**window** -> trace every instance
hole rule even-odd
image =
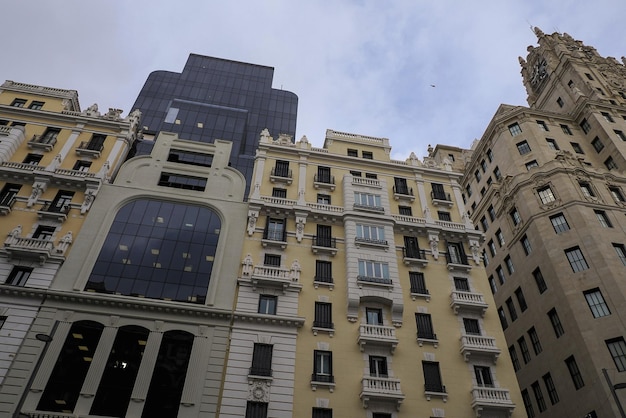
[[[412,212],[412,208],[409,206],[399,206],[399,213],[400,215],[409,216],[413,216]]]
[[[493,221],[495,219],[496,215],[495,211],[492,205],[490,205],[488,209],[488,214],[491,221]]]
[[[438,219],[442,221],[444,221],[451,222],[451,217],[449,212],[443,211],[438,211],[437,213],[438,215]]]
[[[313,323],[313,327],[323,328],[328,329],[335,329],[332,320],[332,304],[325,302],[315,302],[315,318]]]
[[[258,313],[264,314],[275,315],[277,306],[277,297],[270,295],[260,295],[259,300]]]
[[[514,303],[511,297],[509,297],[505,302],[510,316],[512,321],[515,321],[518,317]]]
[[[373,173],[368,173],[366,172],[365,174],[365,178],[370,179],[377,179],[377,174]]]
[[[369,151],[362,151],[362,158],[367,159],[373,159],[373,153]]]
[[[549,130],[545,122],[541,120],[538,120],[536,121],[539,128],[541,130],[545,132],[549,131]]]
[[[538,164],[536,160],[533,160],[525,164],[525,166],[528,171],[532,169],[533,168],[538,167]]]
[[[278,177],[289,178],[291,178],[291,173],[289,167],[289,161],[279,160],[275,161],[275,166],[271,175]]]
[[[531,149],[529,145],[526,140],[525,140],[516,144],[518,150],[521,156],[531,152]]]
[[[495,167],[493,171],[494,177],[497,179],[495,180],[500,180],[502,176],[500,171],[499,167]]]
[[[6,280],[5,284],[24,287],[33,270],[32,268],[28,267],[18,266],[14,266]]]
[[[354,192],[355,205],[368,208],[375,209],[382,211],[384,210],[381,205],[381,199],[380,195],[376,195],[368,193],[358,192]]]
[[[620,188],[618,187],[613,186],[609,186],[609,190],[611,194],[616,202],[624,202],[625,200]]]
[[[513,208],[509,213],[514,225],[516,226],[520,224],[521,222],[521,217],[517,209],[515,208]]]
[[[525,234],[520,240],[524,252],[527,257],[532,251],[532,247],[530,242],[527,236]]]
[[[347,148],[347,155],[351,157],[358,157],[358,150],[354,149]]]
[[[81,142],[79,149],[85,149],[93,151],[102,151],[106,139],[106,135],[100,134],[93,134],[90,140],[86,144]]]
[[[521,128],[518,123],[515,123],[508,126],[508,128],[511,135],[514,136],[521,134],[522,132]]]
[[[49,212],[60,213],[67,213],[70,207],[71,201],[74,195],[74,192],[60,190],[55,197],[47,207],[45,211]]]
[[[588,264],[587,264],[583,254],[578,246],[564,250],[573,272],[579,272],[588,269]]]
[[[583,292],[584,295],[590,309],[594,318],[604,317],[610,315],[611,313],[605,301],[599,288],[595,288]]]
[[[557,312],[555,308],[553,308],[548,312],[548,316],[553,327],[556,337],[558,338],[564,334],[564,330]]]
[[[317,171],[316,177],[314,179],[315,182],[323,183],[328,184],[334,184],[334,179],[331,175],[331,171],[330,167],[322,166],[318,166]]]
[[[601,112],[602,115],[607,122],[614,123],[614,120],[612,116],[607,112]]]
[[[263,239],[285,242],[286,238],[285,219],[273,218],[268,218],[264,233]]]
[[[480,222],[483,229],[483,231],[485,231],[486,232],[488,228],[488,224],[487,220],[485,216],[483,216],[482,218],[481,216]]]
[[[405,195],[409,195],[412,194],[412,191],[410,192],[405,178],[400,178],[394,177],[394,193]]]
[[[520,286],[514,292],[519,305],[522,312],[524,312],[527,308],[528,307],[522,290]]]
[[[34,232],[32,237],[37,239],[44,240],[50,240],[55,232],[56,228],[54,227],[39,225]]]
[[[282,188],[273,188],[272,191],[272,197],[285,199],[287,196],[287,190]]]
[[[317,203],[319,204],[330,205],[331,203],[331,196],[326,194],[317,194]]]
[[[591,126],[587,120],[585,119],[584,118],[580,124],[581,129],[584,131],[585,135],[586,134],[591,130]]]
[[[542,352],[542,347],[537,333],[535,328],[531,327],[528,331],[528,334],[532,344],[534,353],[537,355]]]
[[[388,413],[372,413],[372,418],[392,418],[392,414]],[[596,418],[598,417],[594,417],[592,418]]]
[[[522,393],[522,397],[526,413],[528,416],[528,418],[535,418],[535,414],[528,391],[525,389],[520,393]]]
[[[312,410],[312,418],[333,418],[332,409],[326,408],[319,408],[313,407]]]
[[[500,228],[496,232],[496,236],[498,240],[499,246],[501,247],[505,245],[505,242],[503,234]]]
[[[497,291],[497,286],[494,278],[492,277],[494,276],[489,276],[488,280],[492,294],[495,294]]]
[[[31,165],[36,166],[38,165],[42,158],[42,155],[36,154],[28,154],[25,158],[22,163]]]
[[[371,225],[356,224],[356,237],[357,241],[368,242],[373,243],[388,244],[385,240],[385,236],[384,227]]]
[[[17,98],[13,100],[10,106],[15,107],[20,107],[20,108],[24,107],[27,101],[28,100]]]
[[[247,401],[246,408],[246,413],[245,418],[267,418],[268,403],[259,402]]]
[[[578,154],[584,154],[584,152],[579,144],[575,142],[570,142],[571,145],[573,150]]]
[[[430,294],[426,287],[424,274],[420,272],[409,272],[410,288],[410,293],[423,294]]]
[[[504,309],[501,307],[499,307],[498,310],[498,314],[501,324],[502,327],[505,331],[508,327],[508,323],[505,314]]]
[[[614,130],[614,131],[618,138],[622,140],[622,141],[626,141],[626,134],[624,134],[624,132],[620,130]]]
[[[431,315],[423,313],[416,313],[415,315],[417,327],[417,338],[420,339],[437,340],[436,334],[434,332]]]
[[[316,269],[315,276],[314,280],[320,282],[331,283],[333,282],[332,275],[332,263],[328,261],[316,260]]]
[[[491,256],[494,257],[496,254],[496,248],[495,244],[493,240],[490,240],[488,243],[488,247],[490,251]]]
[[[479,170],[476,170],[474,173],[475,177],[478,182],[481,180],[482,176]]]
[[[362,177],[362,173],[359,171],[349,170],[350,174],[354,177]]]
[[[457,242],[446,242],[447,251],[446,258],[448,263],[457,264],[468,265],[467,258],[462,244]]]
[[[604,145],[597,135],[592,141],[591,143],[597,153],[599,153],[603,150],[604,146]]]
[[[520,371],[521,367],[514,344],[508,347],[509,351],[509,352],[515,372]]]
[[[466,292],[470,292],[470,289],[468,279],[464,277],[454,277],[453,280],[454,280],[455,290],[460,291]]]
[[[562,213],[557,213],[559,214],[554,215],[549,218],[555,231],[557,234],[566,231],[570,229],[568,224],[567,221]]]
[[[483,260],[484,267],[487,267],[489,264],[489,258],[487,254],[485,249],[484,248],[482,252]]]
[[[560,97],[558,97],[557,99],[557,103],[561,109],[564,105],[564,102],[562,98]]]
[[[446,393],[445,387],[442,382],[439,365],[439,362],[422,361],[422,365],[423,369],[425,385],[425,391],[429,392],[442,393]]]
[[[88,172],[92,164],[92,161],[78,160],[74,165],[72,169],[76,171],[84,172]]]
[[[586,197],[595,197],[595,194],[591,186],[588,182],[579,181],[579,186],[583,195]]]
[[[533,391],[537,404],[539,411],[540,412],[544,412],[547,408],[541,389],[540,385],[538,381],[536,381],[530,385]]]
[[[522,335],[517,341],[521,351],[524,364],[527,364],[531,359],[529,350],[526,342],[524,337]]]
[[[626,252],[625,248],[623,244],[618,244],[614,243],[612,244],[616,252],[618,257],[621,261],[623,265],[626,265]]]
[[[384,378],[388,377],[387,361],[386,357],[380,356],[369,356],[369,360],[370,376],[375,377],[384,377]]]
[[[359,273],[358,280],[376,283],[389,284],[393,283],[389,277],[389,268],[387,263],[369,260],[358,260]]]
[[[581,373],[578,367],[574,356],[569,356],[565,361],[566,365],[568,369],[573,382],[576,389],[577,390],[585,386]]]
[[[470,185],[467,185],[466,187],[466,191],[469,198],[470,197],[472,196],[472,190]]]
[[[382,309],[378,308],[366,308],[366,323],[372,325],[383,325],[383,322]]]
[[[506,283],[506,278],[504,275],[504,271],[501,266],[497,266],[499,267],[496,267],[496,273],[498,277],[498,282],[499,280],[500,284],[504,284],[505,281]]]
[[[609,156],[604,162],[605,167],[609,170],[617,169],[618,167],[611,156]]]
[[[185,175],[162,172],[160,178],[157,185],[162,186],[190,190],[201,191],[206,190],[207,178]]]
[[[479,322],[477,319],[469,318],[463,318],[464,327],[466,334],[473,335],[481,335],[480,329]]]
[[[20,190],[22,186],[18,184],[7,183],[2,189],[0,193],[0,207],[11,207],[15,201],[16,197]]]
[[[175,149],[171,149],[168,155],[167,161],[190,165],[205,167],[211,167],[214,155],[208,154],[179,150]]]
[[[487,165],[485,160],[483,160],[485,159],[481,160],[480,165],[483,173],[487,172],[486,171]]]
[[[626,371],[626,343],[623,337],[614,338],[606,341],[605,342],[618,371],[621,372]]]
[[[532,273],[537,286],[540,293],[544,293],[547,289],[547,286],[542,274],[539,268],[536,268]]]
[[[546,186],[537,190],[538,195],[542,203],[545,204],[553,202],[556,200],[555,196],[552,190],[551,190],[550,186]]]
[[[312,380],[318,382],[330,383],[334,383],[334,377],[332,371],[332,351],[314,350],[314,364]]]
[[[593,210],[596,215],[598,220],[602,227],[608,228],[612,228],[612,225],[607,216],[605,212],[600,210]]]
[[[321,247],[332,248],[336,246],[334,240],[332,236],[332,227],[329,225],[321,225],[317,224],[317,234],[313,240],[313,245]]]
[[[560,149],[558,145],[554,139],[550,138],[546,138],[546,142],[547,142],[549,148],[553,150],[558,150]]]
[[[431,185],[432,189],[432,195],[433,199],[441,200],[450,201],[450,195],[445,192],[443,184],[436,183],[432,183]]]
[[[475,376],[477,381],[477,386],[484,387],[493,387],[493,380],[491,372],[490,367],[484,366],[480,366],[474,365]]]
[[[560,124],[561,128],[564,134],[568,135],[572,135],[572,133],[568,125],[564,124]]]
[[[281,265],[281,257],[280,255],[272,254],[265,254],[264,257],[264,265],[267,266],[280,267]]]
[[[272,367],[271,369],[273,345],[268,344],[254,343],[253,350],[252,360],[252,364],[249,373],[250,375],[261,376],[272,376]]]

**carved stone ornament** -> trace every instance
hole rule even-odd
[[[429,234],[429,241],[431,248],[431,253],[434,259],[437,260],[439,256],[439,252],[438,247],[439,239],[438,235],[433,234]]]
[[[249,401],[269,403],[270,382],[263,380],[253,380],[249,382],[249,393],[247,399]]]
[[[296,237],[298,242],[301,242],[303,238],[304,232],[304,226],[306,222],[306,217],[297,217],[296,220]]]
[[[248,213],[248,219],[247,232],[249,236],[252,236],[254,232],[256,227],[256,223],[259,215],[259,211],[250,210]]]
[[[476,265],[480,265],[480,245],[478,241],[476,240],[469,240],[469,244],[472,254],[473,259]]]

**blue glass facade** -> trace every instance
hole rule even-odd
[[[150,74],[132,109],[141,109],[144,132],[155,134],[161,131],[178,133],[181,139],[212,143],[216,139],[233,141],[230,165],[243,173],[249,185],[252,174],[253,160],[261,131],[266,128],[276,137],[281,133],[295,136],[298,99],[294,93],[272,88],[274,68],[210,57],[191,54],[182,72],[156,71]],[[152,142],[139,141],[133,155],[144,155],[150,153]]]

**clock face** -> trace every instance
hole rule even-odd
[[[531,74],[530,81],[533,87],[538,87],[541,83],[547,76],[547,63],[545,59],[540,57],[536,62],[532,70]]]

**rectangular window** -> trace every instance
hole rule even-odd
[[[490,287],[491,293],[494,294],[497,292],[497,286],[494,278],[492,277],[494,276],[489,276],[488,280]]]
[[[375,243],[386,244],[385,238],[384,227],[371,225],[356,224],[356,235],[357,241],[361,241]]]
[[[359,273],[358,280],[377,283],[389,284],[393,283],[389,277],[389,268],[387,263],[369,260],[359,260],[358,263]]]
[[[470,197],[472,196],[472,190],[470,185],[467,185],[466,188],[466,192],[469,198]]]
[[[490,163],[491,162],[492,162],[494,157],[493,154],[492,150],[490,149],[489,148],[486,152],[487,157]]]
[[[606,121],[610,123],[614,123],[614,120],[612,116],[607,112],[601,112],[602,115]]]
[[[432,183],[431,185],[432,189],[432,195],[433,199],[449,201],[451,200],[449,194],[446,193],[443,184],[436,183]]]
[[[524,364],[527,364],[531,359],[529,350],[524,337],[522,335],[517,341],[521,351]]]
[[[247,401],[246,408],[246,413],[245,418],[267,418],[268,403]]]
[[[557,101],[558,106],[562,108],[564,106],[564,102],[562,98],[560,97],[558,97],[556,103]]]
[[[475,177],[478,182],[481,180],[482,176],[479,170],[476,170],[474,173]]]
[[[605,342],[609,351],[618,371],[622,372],[626,371],[626,343],[623,337],[620,337],[607,340]]]
[[[605,212],[600,210],[593,210],[596,215],[598,220],[602,227],[608,228],[612,228],[612,225],[607,216]]]
[[[351,157],[358,157],[358,150],[356,149],[352,149],[348,148],[347,151],[347,155]]]
[[[480,326],[479,327],[479,322],[477,319],[471,318],[463,318],[465,332],[469,335],[481,335]]]
[[[549,218],[555,231],[557,234],[566,231],[570,229],[566,219],[562,213],[557,213],[559,214],[554,215]]]
[[[566,365],[568,369],[573,382],[576,389],[577,390],[585,386],[581,373],[578,367],[574,356],[569,356],[565,361]]]
[[[331,283],[333,282],[332,273],[332,262],[319,260],[316,260],[316,269],[315,276],[314,280],[320,282]]]
[[[275,315],[277,306],[277,297],[272,295],[260,295],[259,300],[258,313],[264,314]]]
[[[34,232],[32,237],[37,239],[44,240],[50,240],[57,228],[49,226],[39,225]]]
[[[41,160],[43,156],[38,154],[27,154],[27,155],[22,162],[23,164],[27,164],[35,166],[39,165],[39,163]]]
[[[521,367],[517,353],[514,345],[510,345],[512,346],[509,346],[509,352],[515,372],[520,371]]]
[[[513,208],[509,213],[514,225],[516,226],[520,224],[521,222],[521,217],[517,209],[515,208]]]
[[[603,150],[604,146],[604,145],[597,135],[592,141],[591,143],[597,153],[599,153]]]
[[[370,376],[374,377],[378,377],[387,378],[388,376],[387,360],[386,357],[380,356],[369,356],[369,360]]]
[[[541,271],[538,267],[532,273],[537,286],[540,293],[544,293],[547,289],[547,286]]]
[[[269,217],[267,221],[265,229],[263,238],[268,240],[285,242],[286,238],[285,219],[273,218]]]
[[[583,130],[585,134],[589,133],[590,129],[591,131],[591,126],[587,120],[585,119],[584,118],[580,124],[581,129]]]
[[[525,140],[516,144],[518,150],[520,155],[524,155],[531,152],[531,149],[527,141]]]
[[[312,418],[333,418],[332,409],[324,408],[319,408],[313,407],[312,410]]]
[[[211,167],[214,155],[210,154],[207,154],[195,152],[179,150],[175,149],[171,149],[168,155],[167,161],[172,162],[190,165],[205,167]]]
[[[495,234],[498,241],[500,247],[503,247],[505,244],[505,240],[502,232],[501,229],[498,229]]]
[[[466,292],[470,292],[470,289],[468,279],[464,277],[454,277],[453,280],[454,280],[455,290],[460,291]]]
[[[499,167],[495,167],[493,171],[494,177],[497,179],[495,180],[500,180],[502,177]]]
[[[522,290],[520,286],[514,291],[517,300],[520,307],[520,309],[523,313],[528,307],[527,303],[526,301]]]
[[[439,362],[422,361],[423,370],[425,385],[425,391],[430,392],[441,393],[445,393],[446,391],[445,387],[442,382],[439,365]]]
[[[281,265],[281,257],[280,255],[270,254],[265,254],[264,257],[264,265],[267,266],[280,267]]]
[[[614,130],[614,131],[618,138],[622,140],[622,141],[626,141],[626,134],[624,134],[624,132],[620,130]]]
[[[291,173],[289,167],[289,161],[279,160],[278,159],[275,163],[275,167],[274,167],[272,175],[277,177],[290,178],[291,178]]]
[[[399,206],[399,214],[405,216],[413,216],[412,212],[412,208],[409,206]]]
[[[550,187],[551,186],[546,186],[537,190],[538,195],[542,203],[545,204],[553,202],[556,200],[553,192]]]
[[[518,123],[515,123],[508,126],[508,128],[511,135],[514,136],[521,134],[522,132],[521,128]]]
[[[505,302],[510,316],[512,321],[515,321],[518,317],[514,303],[511,297],[509,297]]]
[[[481,160],[480,165],[483,173],[487,172],[486,171],[486,166],[487,168],[486,161],[484,160],[485,159]]]
[[[400,178],[394,177],[394,193],[405,195],[408,195],[413,193],[409,193],[409,188],[407,182],[405,178]]]
[[[174,123],[177,119],[177,117],[179,112],[179,108],[170,107],[168,110],[164,120],[165,123],[170,123],[170,124]]]
[[[498,314],[503,330],[506,330],[508,327],[508,323],[505,314],[504,309],[501,307],[499,307],[498,310]]]
[[[482,252],[483,260],[484,267],[487,267],[489,264],[489,258],[487,254],[485,249],[484,248]]]
[[[522,397],[526,413],[528,417],[529,418],[535,418],[535,414],[531,400],[530,396],[527,390],[525,389],[520,393],[522,393]]]
[[[564,124],[562,124],[560,125],[564,134],[568,135],[572,135],[572,133],[568,125]]]
[[[423,313],[416,313],[415,315],[417,327],[417,338],[433,340],[437,340],[436,334],[434,332],[431,315]]]
[[[332,304],[325,302],[315,302],[315,315],[314,319],[313,326],[316,327],[328,329],[333,329],[334,327],[332,320]]]
[[[20,108],[24,107],[27,101],[28,100],[17,98],[13,100],[10,106],[14,107],[18,107]]]
[[[532,344],[534,353],[537,355],[542,352],[542,347],[537,333],[535,327],[532,327],[528,330],[528,334]]]
[[[624,266],[625,264],[626,266],[626,252],[625,248],[623,244],[618,244],[614,243],[612,244],[615,250],[618,257]]]
[[[617,165],[611,156],[609,156],[604,162],[605,167],[609,170],[617,169],[618,167]]]
[[[314,237],[313,242],[315,246],[330,248],[335,247],[334,241],[332,235],[332,227],[329,225],[321,225],[317,224],[317,235]]]
[[[549,130],[545,122],[541,120],[538,120],[536,121],[538,126],[541,131],[548,132]]]
[[[23,185],[7,183],[2,189],[0,193],[0,207],[11,207],[15,201],[17,195]]]
[[[380,209],[380,211],[384,211],[381,205],[381,196],[369,193],[358,192],[354,192],[355,205],[368,208],[375,209]]]
[[[252,365],[248,374],[258,376],[272,376],[272,370],[271,366],[272,362],[272,354],[273,346],[269,344],[254,343],[252,359]]]
[[[490,240],[488,243],[488,247],[490,251],[491,256],[494,257],[496,254],[497,253],[495,244],[493,240]]]
[[[369,151],[362,151],[362,158],[367,159],[373,159],[373,153]]]
[[[285,199],[287,196],[287,190],[282,188],[273,188],[272,191],[272,197]]]
[[[331,171],[330,167],[322,166],[318,166],[317,171],[316,177],[314,179],[315,182],[323,183],[328,184],[334,184],[334,178],[331,177]]]
[[[484,387],[493,387],[493,380],[491,371],[490,367],[484,366],[480,366],[474,365],[475,376],[477,381],[477,386]]]
[[[540,385],[538,381],[535,381],[535,382],[531,384],[531,388],[532,388],[539,411],[540,412],[544,412],[547,408],[541,389]]]
[[[609,190],[612,196],[616,202],[625,202],[625,200],[620,188],[615,186],[609,186]]]
[[[579,181],[579,185],[583,196],[588,197],[595,197],[595,194],[589,182]]]
[[[317,194],[317,203],[319,204],[330,205],[331,203],[331,196],[326,194]]]
[[[502,285],[507,281],[502,268],[499,265],[496,269],[496,273],[498,277],[500,284]]]
[[[546,138],[546,142],[547,142],[549,148],[553,150],[558,150],[560,149],[558,145],[554,139],[550,138]]]
[[[530,242],[527,236],[525,234],[521,239],[520,241],[522,245],[523,250],[526,256],[528,256],[532,251],[532,247]]]
[[[157,185],[162,186],[190,190],[201,191],[206,190],[207,178],[178,174],[162,172],[160,178]]]
[[[451,221],[451,217],[449,212],[443,211],[439,211],[437,212],[438,216],[438,219],[442,221],[446,221],[449,222]]]
[[[566,256],[574,273],[579,272],[585,270],[589,268],[587,263],[582,252],[578,246],[564,250]]]
[[[493,221],[495,219],[496,215],[495,211],[492,205],[490,205],[488,209],[488,214],[491,221]]]
[[[378,308],[371,308],[367,307],[366,310],[366,323],[372,325],[383,325],[383,316],[382,309]]]
[[[536,160],[533,160],[525,164],[525,166],[528,171],[532,169],[533,168],[538,167],[538,164]]]
[[[377,179],[377,174],[375,173],[370,173],[366,172],[365,174],[365,178],[370,179]]]
[[[319,382],[333,383],[334,379],[332,371],[332,351],[314,350],[314,366],[312,380]]]
[[[76,171],[84,172],[88,172],[93,162],[84,160],[79,160],[77,161],[76,161],[72,169]]]
[[[564,334],[564,330],[557,312],[555,308],[553,308],[547,314],[552,325],[556,336],[558,338]]]
[[[14,266],[6,280],[5,284],[24,287],[33,270],[33,268],[20,266]]]
[[[350,174],[354,177],[362,177],[362,172],[358,171],[350,170]]]
[[[548,374],[543,375],[542,379],[543,379],[545,385],[552,405],[554,405],[559,402],[559,397],[557,391],[550,373],[546,373]]]
[[[575,142],[570,142],[571,146],[575,153],[580,154],[584,154],[584,152],[579,144]]]
[[[599,288],[595,288],[583,292],[584,295],[590,309],[594,318],[604,317],[610,315],[611,313],[607,305]]]
[[[420,272],[409,272],[410,288],[410,293],[421,294],[430,294],[426,287],[424,274]]]

